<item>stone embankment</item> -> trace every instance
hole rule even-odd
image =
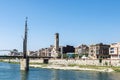
[[[50,69],[54,69],[67,70],[76,70],[89,71],[93,71],[106,72],[113,72],[114,70],[110,68],[99,69],[91,68],[83,68],[82,66],[82,68],[78,66],[72,66],[74,67],[69,66],[65,66],[57,65],[45,65],[47,66],[39,65],[30,65],[30,67],[39,68],[45,68]]]
[[[110,72],[115,71],[111,68],[108,68],[112,66],[119,67],[120,65],[120,60],[109,60],[111,59],[106,60],[102,60],[101,64],[100,61],[98,59],[94,60],[84,60],[80,59],[82,60],[78,59],[80,60],[76,59],[78,60],[72,59],[66,59],[68,60],[64,59],[50,59],[49,62],[50,65],[45,66],[39,65],[30,65],[33,67],[39,67],[46,68],[55,69],[59,69],[70,70],[68,69],[73,70],[84,70],[95,71],[106,72]],[[42,63],[43,63],[43,60],[36,60],[36,62],[37,64],[37,62]],[[35,62],[34,60],[33,60],[29,61],[33,63]],[[92,67],[85,67],[87,66],[94,66]],[[105,66],[101,68],[100,66]],[[98,69],[97,65],[98,66],[100,67]],[[96,67],[94,67],[95,65]]]
[[[115,67],[120,66],[120,60],[116,59],[113,60],[107,59],[102,60],[101,64],[100,61],[97,59],[81,60],[83,59],[49,59],[49,64],[54,64],[58,65],[56,64],[67,65],[75,64],[80,65],[88,65],[101,66],[117,66]],[[43,59],[30,59],[30,63],[43,63]],[[9,62],[19,62],[19,59],[2,59],[2,61]]]
[[[45,65],[43,65],[43,59],[30,59],[30,64],[31,62],[30,66],[33,67],[49,68],[55,69],[59,69],[70,70],[68,69],[75,70],[85,70],[96,71],[107,72],[111,72],[114,70],[112,68],[108,68],[112,66],[119,67],[120,65],[120,60],[112,60],[108,59],[106,60],[102,60],[100,64],[100,61],[98,59],[94,60],[88,60],[76,59],[78,60],[74,59],[49,59],[49,64]],[[87,68],[89,67],[83,67],[85,66],[108,66],[105,68],[98,68],[94,67],[96,68],[92,67],[91,69],[91,67]],[[19,62],[19,60],[17,59],[13,60],[3,60],[7,62],[7,61],[12,62]]]
[[[87,60],[77,59],[78,60],[74,59],[49,59],[49,64],[60,65],[67,65],[65,66],[70,65],[74,65],[72,64],[76,65],[74,64],[79,65],[87,65],[100,66],[116,66],[114,67],[120,66],[120,60],[115,60],[117,59],[112,60],[108,59],[102,60],[101,64],[100,61],[97,59],[91,59]],[[36,59],[38,60],[34,59],[29,61],[32,63],[43,63],[43,59]]]

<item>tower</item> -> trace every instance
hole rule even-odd
[[[59,33],[55,33],[55,39],[54,46],[51,52],[51,57],[55,57],[54,58],[58,57],[59,51]]]
[[[55,36],[55,50],[58,54],[59,50],[59,33],[56,33]]]

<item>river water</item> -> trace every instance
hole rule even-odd
[[[25,72],[20,71],[20,68],[18,64],[14,64],[4,63],[0,62],[0,80],[120,80],[120,73],[113,72],[111,73],[100,72],[84,71],[80,71],[64,70],[60,70],[48,69],[34,68],[30,68],[30,69],[27,73]]]

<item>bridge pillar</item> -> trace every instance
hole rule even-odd
[[[29,58],[22,58],[24,59],[20,59],[20,70],[24,71],[28,71],[29,69]]]

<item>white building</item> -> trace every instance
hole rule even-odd
[[[109,50],[109,54],[111,57],[111,59],[120,59],[120,41],[119,43],[115,43],[111,44]]]

